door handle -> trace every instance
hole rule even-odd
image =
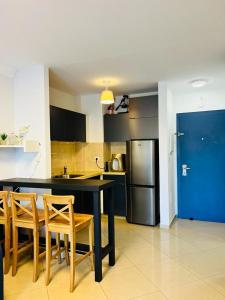
[[[187,170],[188,170],[192,169],[186,165],[188,164],[183,164],[182,167],[182,176],[187,176]]]

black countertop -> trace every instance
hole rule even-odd
[[[31,188],[55,189],[59,189],[75,191],[88,191],[97,192],[113,186],[114,182],[113,180],[103,180],[85,179],[81,180],[71,179],[52,179],[26,178],[12,178],[8,179],[0,180],[0,186],[24,187]]]

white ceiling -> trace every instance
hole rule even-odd
[[[161,80],[189,80],[199,77],[208,77],[220,80],[225,77],[225,0],[66,0],[62,1],[58,0],[0,0],[0,67],[9,73],[17,68],[32,64],[41,63],[48,65],[51,70],[51,85],[75,93],[81,94],[98,92],[101,88],[101,80],[105,78],[111,78],[116,93],[130,93],[147,91],[157,86],[157,82]]]

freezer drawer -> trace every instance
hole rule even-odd
[[[127,219],[128,222],[133,223],[147,225],[156,225],[157,221],[156,210],[156,201],[155,188],[139,187],[135,186],[135,187],[130,186],[128,192],[128,199],[127,208],[128,212]]]

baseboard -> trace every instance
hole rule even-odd
[[[175,214],[171,219],[170,224],[160,224],[160,228],[165,229],[170,229],[174,222],[175,222],[177,215]]]

